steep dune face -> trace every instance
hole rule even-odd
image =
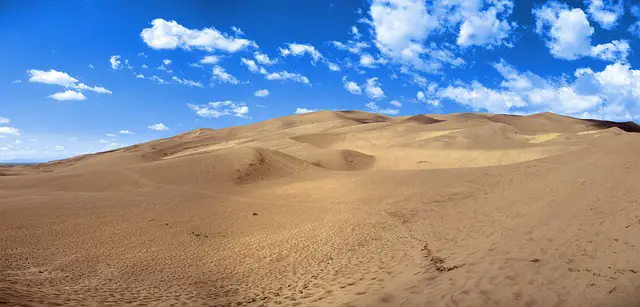
[[[640,185],[636,179],[640,168],[640,131],[635,124],[576,119],[548,113],[520,116],[472,113],[394,117],[355,111],[320,111],[218,130],[201,129],[108,152],[86,155],[39,165],[0,168],[0,305],[160,305],[277,306],[637,306],[640,302]]]

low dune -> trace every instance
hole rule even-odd
[[[357,111],[322,111],[273,119],[249,125],[222,129],[201,129],[121,149],[35,165],[0,167],[0,305],[38,306],[171,305],[200,306],[640,306],[640,298],[640,148],[640,128],[637,124],[578,119],[549,113],[522,116],[469,113],[394,117]]]

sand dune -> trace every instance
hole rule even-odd
[[[168,138],[111,151],[31,166],[0,167],[0,305],[50,306],[55,305],[322,306],[640,306],[640,192],[640,136],[637,124],[577,119],[549,113],[521,116],[468,113],[393,117],[356,111],[322,111],[273,119],[251,125],[221,129],[199,129]]]

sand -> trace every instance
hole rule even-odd
[[[52,306],[57,305],[126,306],[130,305],[243,306],[640,306],[640,133],[636,124],[582,120],[546,113],[529,116],[492,115],[473,113],[393,117],[354,111],[332,112],[322,111],[218,130],[200,129],[172,137],[109,152],[83,156],[39,165],[0,168],[0,305]]]

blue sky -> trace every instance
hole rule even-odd
[[[0,54],[3,61],[0,77],[0,161],[24,160],[43,161],[112,149],[204,127],[218,128],[246,124],[312,110],[354,109],[393,115],[479,111],[497,113],[526,114],[548,111],[579,117],[637,121],[640,117],[640,70],[636,70],[638,59],[633,49],[638,46],[640,34],[640,8],[621,1],[567,1],[445,0],[283,1],[161,1],[152,3],[139,1],[3,1],[0,5],[0,36],[4,39]]]

